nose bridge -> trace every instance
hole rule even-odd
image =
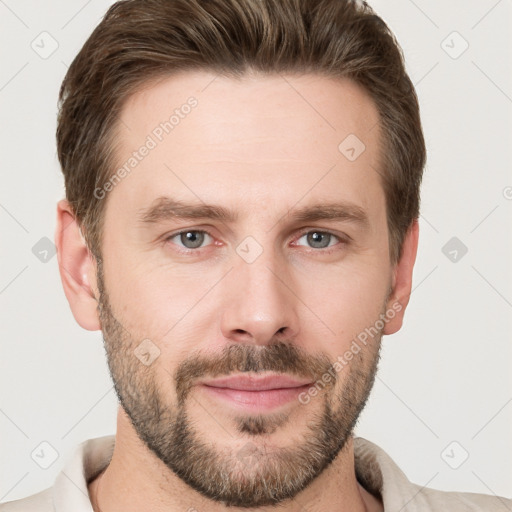
[[[222,328],[224,336],[239,341],[246,341],[258,344],[265,344],[279,337],[289,338],[295,336],[298,331],[298,320],[295,301],[293,295],[285,284],[290,279],[284,263],[271,247],[256,246],[253,240],[246,240],[240,243],[234,256],[234,266],[225,285],[229,288],[225,296],[227,300],[223,303]]]

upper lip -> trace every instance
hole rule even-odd
[[[286,375],[274,375],[260,376],[238,375],[233,376],[220,378],[202,382],[203,385],[214,387],[235,389],[239,390],[258,391],[287,388],[293,388],[308,385],[312,381]]]

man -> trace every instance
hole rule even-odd
[[[413,485],[383,451],[368,441],[353,437],[353,428],[368,398],[377,368],[381,337],[399,331],[409,299],[418,241],[419,191],[426,156],[417,100],[397,44],[386,25],[365,5],[349,1],[269,0],[131,0],[115,3],[74,60],[62,85],[57,139],[67,198],[59,203],[56,239],[62,283],[76,321],[85,329],[102,331],[110,369],[120,403],[116,435],[85,441],[50,490],[0,506],[1,511],[186,511],[261,510],[304,511],[494,510],[508,499],[465,493],[445,493]]]

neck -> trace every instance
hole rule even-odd
[[[123,410],[119,408],[116,440],[113,455],[109,466],[88,486],[94,512],[124,512],[135,510],[142,512],[170,512],[188,510],[207,510],[211,512],[247,512],[247,508],[228,507],[222,503],[213,502],[188,486],[155,456],[138,437],[132,425]],[[350,438],[346,445],[331,464],[308,486],[293,499],[279,505],[281,512],[288,512],[334,510],[341,512],[361,512],[382,510],[381,504],[358,483],[355,474],[354,463],[353,442]],[[275,510],[275,505],[256,509],[261,512]]]

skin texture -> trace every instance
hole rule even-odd
[[[96,510],[113,512],[135,510],[271,510],[277,502],[283,511],[339,510],[344,511],[381,510],[381,504],[356,482],[351,431],[372,387],[382,335],[399,331],[409,297],[418,239],[418,222],[413,223],[405,239],[402,257],[394,267],[390,261],[385,199],[378,172],[381,136],[376,108],[364,91],[350,81],[314,76],[262,76],[249,74],[240,80],[191,71],[149,84],[126,101],[117,133],[115,150],[120,168],[162,122],[193,95],[197,103],[106,196],[102,263],[99,267],[87,249],[67,201],[59,202],[56,236],[61,276],[75,319],[83,328],[103,331],[108,362],[120,401],[115,451],[111,462],[103,475],[88,487]],[[205,393],[198,383],[202,379],[248,372],[252,375],[285,373],[318,381],[340,357],[346,364],[307,404],[295,400],[259,415],[238,409]],[[163,195],[187,203],[217,205],[235,211],[237,220],[166,218],[142,223],[143,215]],[[366,214],[367,224],[345,219],[293,220],[295,209],[337,202],[354,205]],[[355,338],[391,310],[395,311],[353,358],[344,356]],[[337,148],[349,134],[355,134],[366,146],[358,158],[351,162]],[[157,356],[148,366],[135,357],[142,339]],[[187,239],[175,233],[187,229],[200,249],[186,249]]]

